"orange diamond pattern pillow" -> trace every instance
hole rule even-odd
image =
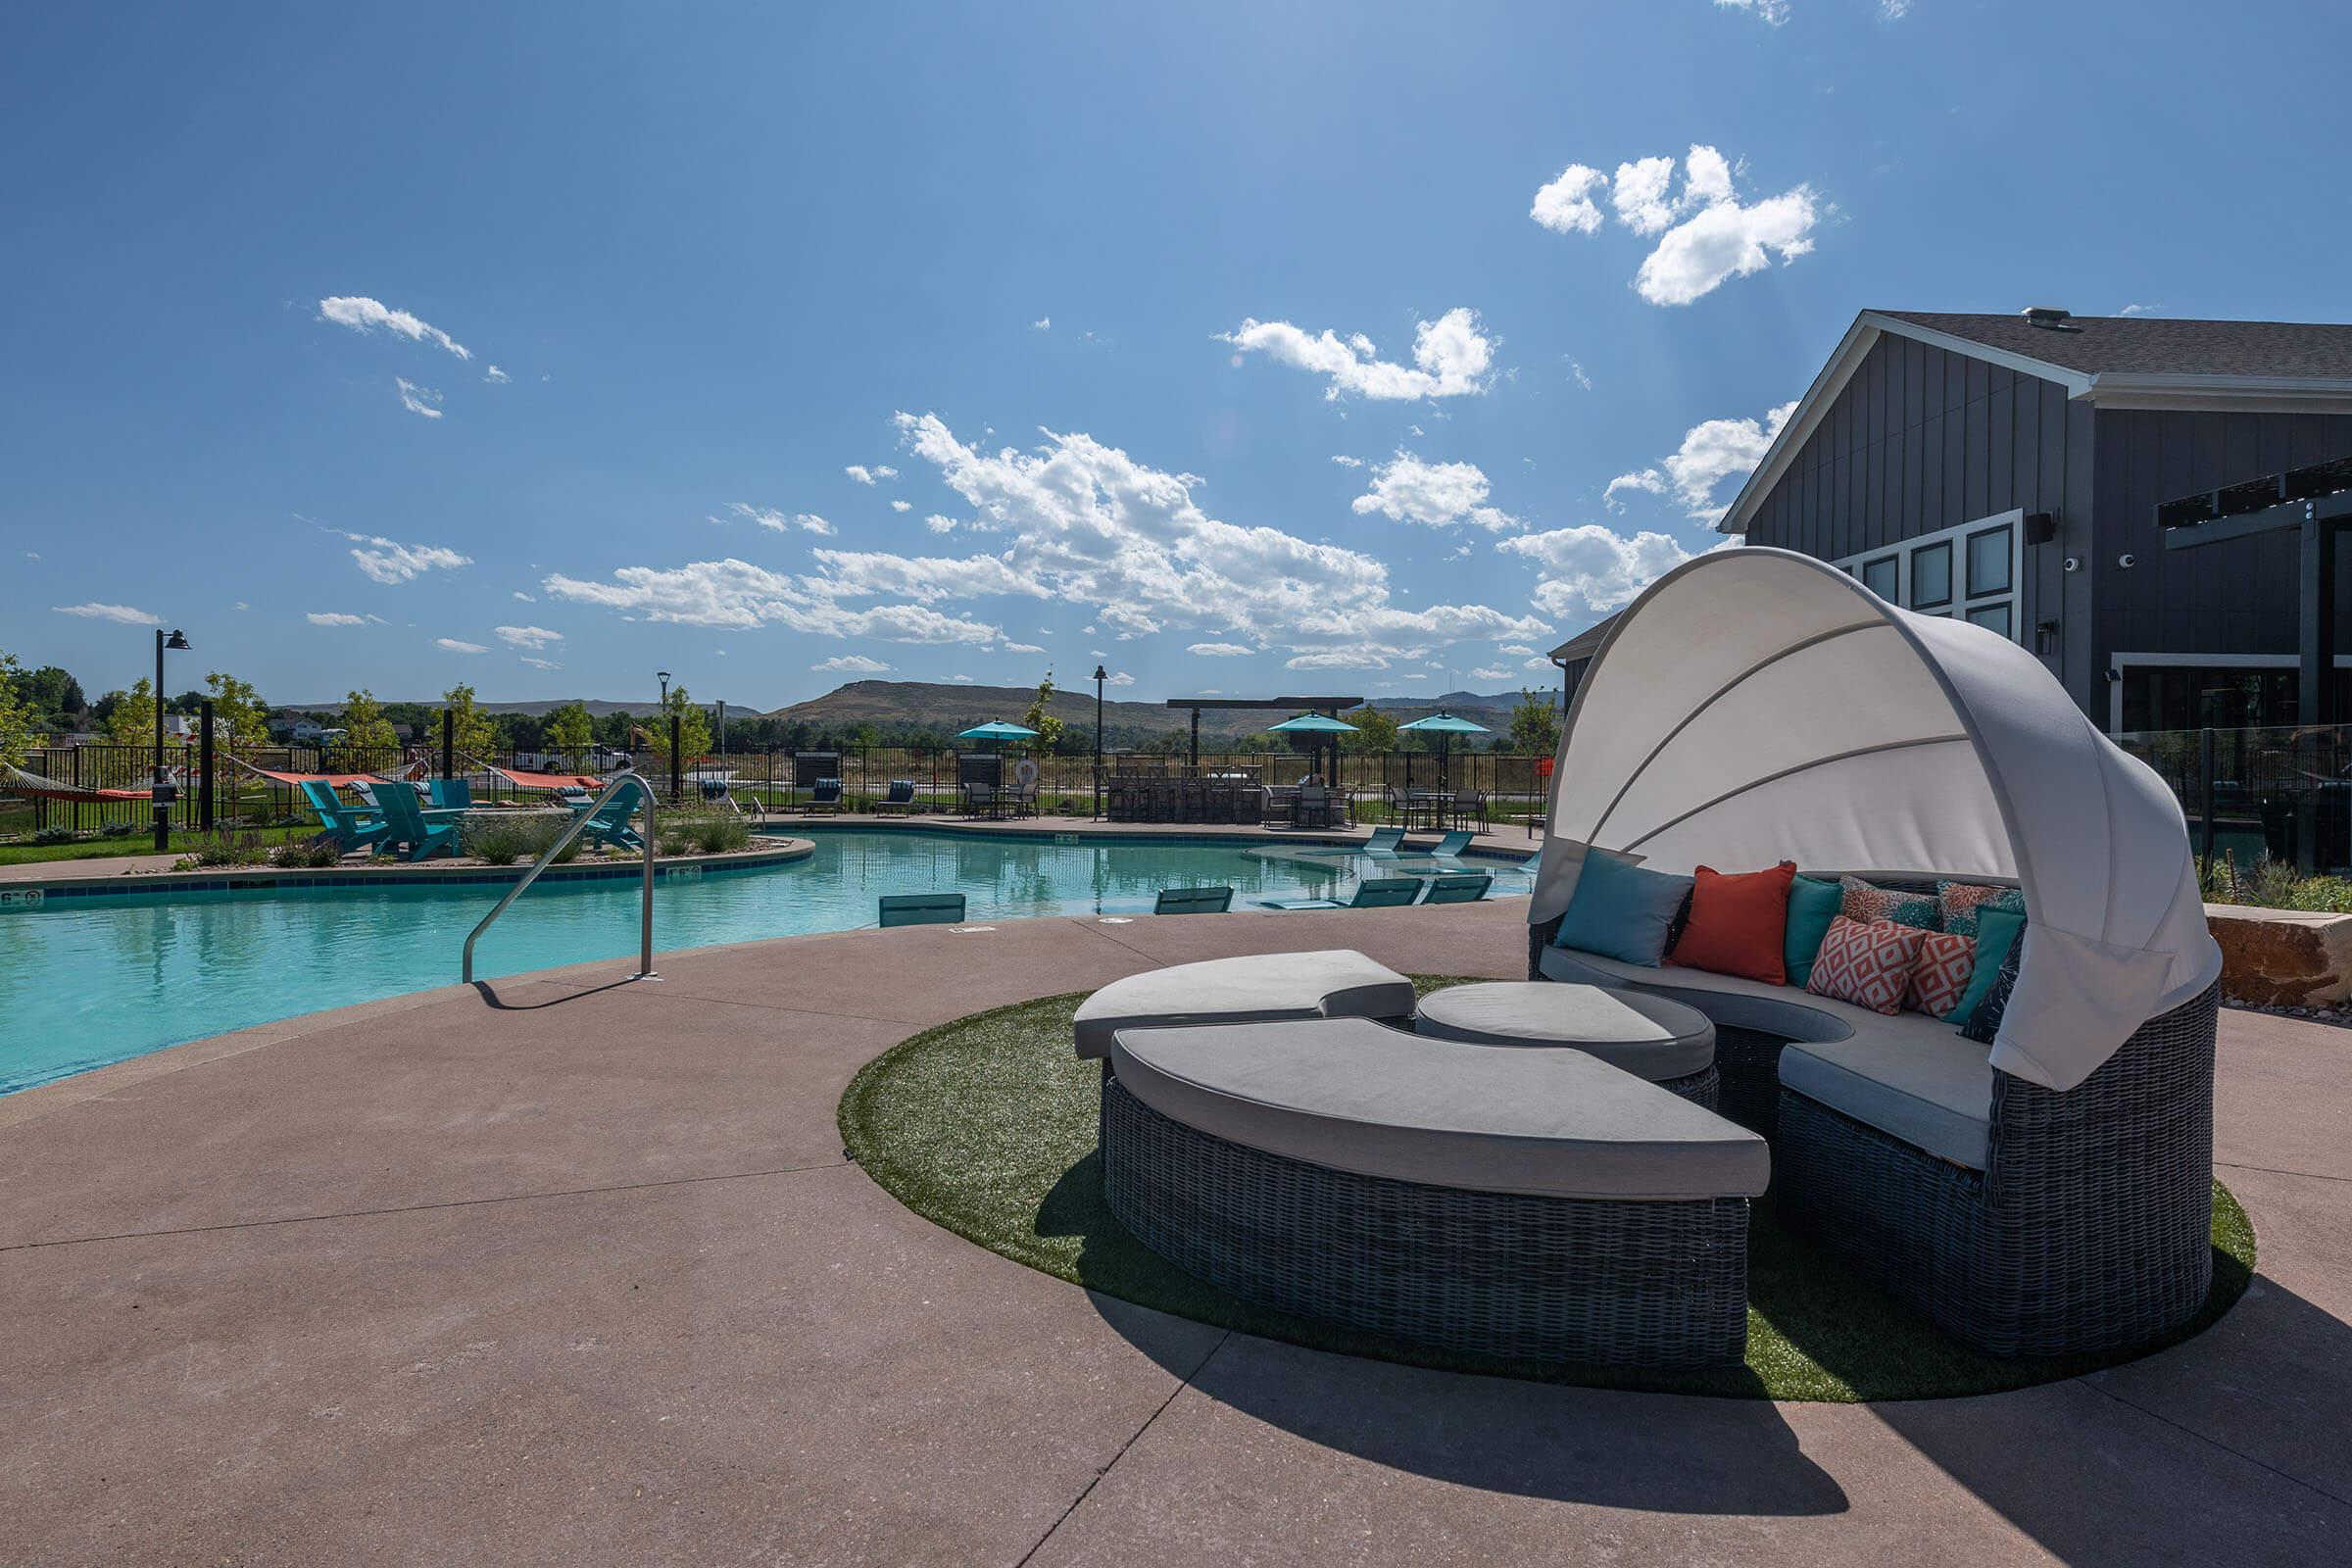
[[[1858,1004],[1888,1016],[1898,1013],[1927,932],[1879,920],[1865,925],[1841,915],[1833,920],[1805,987],[1810,993]]]
[[[1975,966],[1975,937],[1945,932],[1923,933],[1922,946],[1910,975],[1902,1006],[1942,1018],[1956,1008],[1968,986]]]

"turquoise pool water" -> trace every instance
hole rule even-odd
[[[294,1015],[456,983],[464,938],[503,890],[474,885],[130,896],[50,901],[37,908],[0,912],[0,1094],[175,1044]],[[814,856],[785,866],[657,882],[656,944],[662,951],[870,926],[882,893],[962,891],[972,922],[1050,914],[1148,912],[1161,886],[1233,885],[1238,908],[1260,898],[1345,896],[1358,877],[1450,869],[1423,858],[1375,862],[1349,853],[1244,842],[1052,840],[1031,837],[813,828]],[[634,957],[638,883],[624,881],[536,886],[484,938],[476,953],[477,976],[493,977],[593,959]],[[1504,861],[1477,861],[1472,867],[1495,873],[1494,896],[1525,895],[1531,874]]]

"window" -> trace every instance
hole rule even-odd
[[[1926,614],[1954,615],[2017,641],[2023,628],[2018,593],[2022,511],[2014,511],[1901,542],[1891,552],[1851,556],[1833,563],[1884,599]]]

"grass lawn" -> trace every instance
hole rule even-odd
[[[25,844],[0,845],[0,865],[84,860],[154,855],[151,833],[105,838],[46,846]],[[250,831],[265,848],[294,840],[309,838],[318,830],[315,822],[306,826],[239,829],[240,836]],[[171,834],[171,855],[190,855],[207,836],[198,832],[175,830]]]
[[[846,1092],[838,1111],[846,1146],[872,1178],[919,1214],[994,1251],[1090,1290],[1212,1324],[1331,1350],[1473,1372],[1549,1381],[1735,1396],[1832,1401],[1952,1396],[2041,1384],[2132,1358],[2157,1347],[2105,1356],[2005,1361],[1977,1356],[1851,1272],[1832,1254],[1777,1222],[1767,1198],[1750,1214],[1749,1349],[1741,1367],[1690,1371],[1523,1363],[1431,1349],[1256,1308],[1181,1270],[1139,1243],[1112,1217],[1103,1201],[1097,1133],[1100,1069],[1071,1051],[1072,1014],[1082,995],[1069,995],[976,1014],[916,1036],[867,1064]],[[2207,1305],[2194,1323],[2163,1344],[2186,1338],[2222,1315],[2250,1283],[2255,1260],[2254,1235],[2241,1209],[2217,1182],[2214,1212],[2215,1281]],[[1423,994],[1459,980],[1417,976]]]

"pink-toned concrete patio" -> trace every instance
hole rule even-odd
[[[1050,919],[818,937],[664,956],[662,983],[618,986],[615,964],[435,992],[191,1044],[0,1101],[0,1561],[11,1563],[1396,1563],[1506,1561],[2340,1562],[2352,1506],[2352,1035],[2242,1011],[2224,1015],[2217,1158],[2262,1233],[2262,1277],[2216,1330],[2138,1364],[2010,1396],[1883,1406],[1778,1405],[1538,1387],[1353,1361],[1233,1335],[1093,1297],[974,1248],[905,1211],[843,1158],[832,1107],[857,1066],[916,1029],[991,1004],[1096,985],[1153,964],[1237,952],[1354,945],[1402,969],[1509,975],[1522,964],[1521,906],[1135,920]]]

